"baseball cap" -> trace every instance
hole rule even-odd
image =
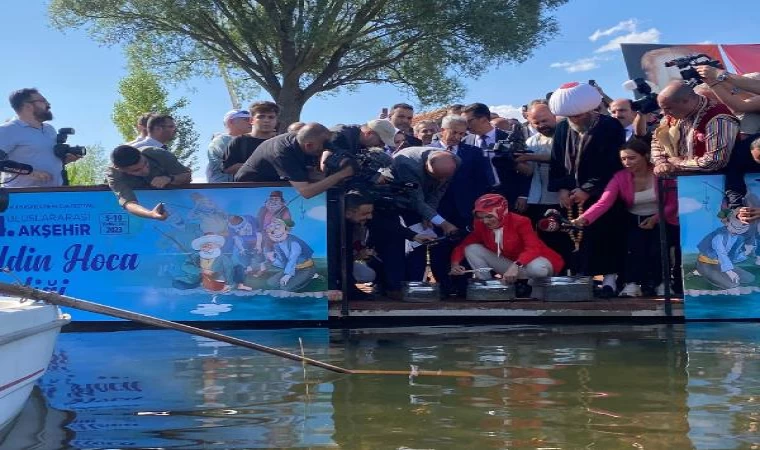
[[[378,135],[385,145],[391,147],[395,147],[394,138],[396,134],[396,130],[394,126],[390,121],[382,119],[374,119],[367,122],[367,127],[369,128]]]
[[[242,118],[250,119],[250,115],[249,111],[242,109],[233,109],[224,114],[223,121],[224,124],[233,119]]]

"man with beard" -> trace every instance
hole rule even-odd
[[[199,253],[190,256],[182,268],[186,275],[173,281],[173,287],[180,289],[191,289],[201,286],[205,289],[212,292],[225,292],[233,289],[234,279],[234,266],[228,255],[223,254],[221,250],[225,243],[224,237],[213,234],[206,234],[193,240],[190,246]]]
[[[0,151],[7,153],[7,159],[33,166],[34,170],[29,175],[19,175],[3,173],[0,178],[5,187],[52,187],[64,185],[63,166],[80,158],[68,153],[63,160],[57,157],[54,152],[57,134],[55,129],[51,124],[43,123],[53,119],[50,103],[34,88],[26,88],[12,92],[9,98],[11,106],[17,114],[17,118],[0,125]]]
[[[404,135],[406,147],[419,146],[423,145],[421,140],[414,136],[412,126],[412,121],[414,113],[414,109],[411,105],[404,103],[399,103],[392,106],[389,118],[390,121],[396,129],[397,132],[401,131]],[[395,149],[399,147],[394,147]]]
[[[568,119],[557,124],[554,135],[549,175],[549,190],[557,192],[560,205],[566,209],[569,218],[575,218],[598,200],[607,184],[615,173],[623,168],[618,153],[625,140],[625,130],[617,119],[600,114],[596,111],[603,98],[595,87],[585,83],[572,82],[563,85],[553,93],[549,101],[550,112]],[[576,247],[568,266],[575,274],[592,275],[604,274],[601,296],[606,298],[613,297],[616,292],[616,277],[623,259],[624,244],[622,233],[622,211],[618,208],[610,211],[590,227],[572,236]]]
[[[516,156],[515,159],[519,167],[525,167],[524,173],[532,177],[528,201],[527,215],[535,228],[539,220],[543,218],[546,211],[550,209],[560,209],[558,193],[549,191],[549,171],[554,135],[558,120],[544,100],[537,100],[530,103],[527,115],[530,125],[537,132],[526,140],[526,148],[532,152]],[[538,235],[549,247],[558,253],[567,261],[570,253],[570,239],[566,233],[550,233],[539,230]]]

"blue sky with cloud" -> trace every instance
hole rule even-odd
[[[459,100],[463,103],[479,101],[489,104],[501,115],[517,117],[520,105],[543,96],[565,82],[595,79],[612,97],[627,96],[621,85],[627,77],[619,45],[623,43],[760,43],[760,29],[756,24],[757,0],[737,0],[731,3],[731,12],[717,7],[714,13],[706,13],[715,3],[697,0],[688,3],[647,0],[631,2],[588,0],[571,0],[557,11],[560,32],[525,63],[486,68],[479,79],[465,80],[467,94]],[[1,38],[5,64],[0,72],[0,91],[7,93],[20,87],[35,86],[51,101],[57,127],[73,126],[78,133],[69,140],[77,144],[101,144],[110,149],[120,143],[120,138],[110,119],[114,102],[118,101],[117,88],[119,80],[126,74],[124,57],[120,48],[99,46],[83,30],[70,30],[64,33],[52,28],[47,17],[46,2],[29,0],[5,2],[0,20]],[[375,117],[381,108],[402,100],[418,106],[418,101],[393,86],[364,86],[354,92],[341,92],[312,99],[304,109],[302,120],[319,121],[329,126],[338,123],[358,123]],[[230,107],[229,97],[222,80],[191,80],[184,84],[169,87],[173,96],[186,96],[192,104],[185,111],[193,117],[201,137],[202,163],[205,167],[205,148],[213,133],[222,130],[222,116]],[[14,111],[5,103],[0,106],[0,121],[12,117]],[[259,98],[244,99],[244,103],[269,98],[263,92]],[[203,181],[200,170],[195,178]]]

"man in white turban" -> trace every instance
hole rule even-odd
[[[564,84],[552,94],[549,100],[549,107],[555,115],[568,118],[557,124],[553,142],[549,181],[549,190],[558,192],[560,204],[570,216],[575,217],[598,200],[612,176],[622,168],[618,153],[625,141],[625,130],[617,120],[596,111],[602,99],[598,90],[589,84],[574,82]],[[602,218],[603,223],[596,222],[581,233],[572,236],[577,248],[569,262],[570,269],[576,274],[590,275],[605,275],[600,296],[609,298],[616,294],[616,274],[621,262],[624,258],[623,211],[618,212],[613,209]]]

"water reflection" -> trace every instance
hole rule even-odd
[[[29,412],[7,438],[0,434],[0,449],[119,448],[290,448],[403,449],[575,448],[622,449],[754,448],[757,444],[759,366],[757,325],[752,324],[710,325],[691,326],[575,326],[445,327],[331,331],[325,329],[229,332],[234,336],[300,353],[298,338],[302,338],[305,355],[349,368],[403,370],[415,365],[423,369],[460,370],[475,373],[476,377],[343,376],[227,345],[169,332],[70,333],[62,335],[48,374],[27,406]]]

